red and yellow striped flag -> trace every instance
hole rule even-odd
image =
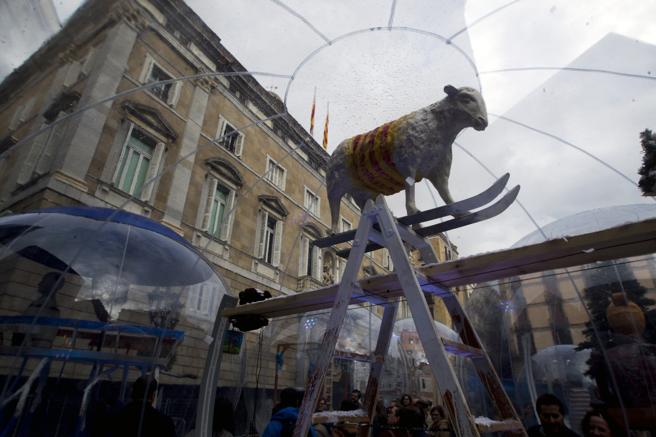
[[[316,105],[316,87],[315,87],[310,117],[310,135],[313,136],[314,126],[315,113]]]
[[[326,120],[325,118],[323,137],[323,142],[322,144],[325,150],[329,149],[328,148],[328,137],[329,117],[329,103],[327,106]]]

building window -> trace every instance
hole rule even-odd
[[[182,82],[170,82],[168,83],[155,85],[147,90],[159,99],[171,106],[175,106],[179,98]],[[174,76],[155,63],[154,59],[149,55],[147,55],[146,59],[140,80],[143,83],[149,83],[172,80]]]
[[[215,287],[209,284],[198,284],[188,287],[188,295],[186,303],[186,309],[188,314],[205,319],[210,319],[214,318],[218,305],[217,296],[218,292]]]
[[[244,135],[240,132],[231,124],[222,117],[220,119],[216,137],[218,141],[217,142],[224,148],[237,156],[241,156],[243,147]]]
[[[344,232],[348,231],[352,229],[352,223],[342,217],[340,220],[340,232]]]
[[[382,251],[382,263],[383,267],[389,271],[393,271],[393,262],[390,254],[388,249],[384,248]]]
[[[305,186],[304,206],[310,213],[317,217],[320,217],[320,198],[306,187]]]
[[[299,277],[305,276],[309,276],[320,282],[322,281],[323,271],[322,253],[321,249],[315,246],[311,242],[316,239],[314,237],[304,233],[300,239],[299,275]]]
[[[164,150],[164,143],[159,143],[136,126],[132,125],[130,129],[120,157],[114,180],[115,185],[121,190],[131,195],[145,201],[149,201],[152,196],[154,181],[151,180],[158,174]]]
[[[235,196],[235,189],[213,175],[210,175],[207,180],[205,202],[202,229],[214,237],[224,241],[228,241],[233,216],[232,211],[234,206]]]
[[[283,221],[278,218],[265,209],[260,209],[257,219],[256,258],[274,266],[279,266],[281,250],[283,225]]]
[[[267,168],[265,178],[274,185],[282,190],[286,189],[285,188],[286,170],[275,161],[269,157],[267,159]]]

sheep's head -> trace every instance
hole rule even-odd
[[[467,87],[456,88],[451,85],[446,85],[444,90],[448,97],[447,97],[458,113],[464,113],[466,118],[471,122],[470,126],[479,131],[484,130],[488,125],[487,111],[485,103],[480,93],[475,89]]]

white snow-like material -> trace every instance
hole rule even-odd
[[[362,417],[367,417],[367,412],[362,409],[346,411],[337,411],[339,410],[329,411],[317,412],[313,414],[313,421],[317,422],[326,423],[336,423],[342,421],[347,418]]]
[[[630,204],[589,210],[559,219],[549,224],[542,227],[542,231],[546,234],[548,240],[594,232],[630,223],[634,223],[640,221],[656,217],[656,205],[652,204]],[[545,241],[541,233],[536,230],[516,242],[512,247],[520,247],[539,243]]]
[[[518,421],[511,419],[507,419],[502,421],[494,420],[484,416],[480,416],[475,418],[475,424],[484,427],[490,428],[496,426],[509,424],[507,425],[516,425]]]

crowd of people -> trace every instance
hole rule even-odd
[[[386,403],[381,400],[377,402],[373,419],[371,436],[376,437],[450,437],[456,435],[444,408],[439,405],[433,405],[430,400],[413,399],[409,394],[404,394],[400,398]],[[565,425],[566,410],[562,402],[553,394],[544,394],[537,398],[536,407],[540,424],[527,429],[529,437],[580,437],[577,433]],[[265,437],[282,437],[291,436],[298,415],[298,411],[303,395],[294,389],[284,389],[280,403],[274,409],[273,415],[263,435]],[[581,423],[583,437],[622,437],[626,435],[602,409],[592,409],[584,417]],[[311,427],[308,435],[312,437],[348,436],[348,433],[338,427],[322,424]],[[362,408],[362,396],[359,390],[353,390],[349,398],[343,401],[340,406],[342,410],[356,410]],[[328,410],[326,399],[320,398],[315,411],[320,412]]]
[[[528,437],[579,437],[578,434],[566,426],[564,420],[566,413],[565,407],[561,401],[555,396],[551,394],[544,394],[539,396],[536,402],[536,409],[540,422],[540,424],[528,429]],[[581,428],[584,437],[624,437],[626,434],[622,428],[616,425],[610,416],[602,409],[594,408],[587,412],[581,423]]]
[[[404,394],[399,398],[386,403],[381,400],[377,401],[370,434],[374,437],[450,437],[456,435],[445,409],[439,405],[433,405],[430,400],[414,399],[408,394]],[[105,432],[111,436],[154,436],[163,437],[176,435],[173,421],[152,407],[158,383],[151,377],[140,377],[132,387],[131,401],[106,424]],[[577,433],[565,425],[566,410],[562,402],[553,394],[542,394],[537,400],[535,408],[541,423],[528,429],[528,437],[580,437]],[[298,418],[303,393],[293,388],[286,388],[280,392],[280,401],[273,408],[271,417],[261,437],[291,437]],[[592,409],[584,417],[581,423],[582,437],[626,437],[624,432],[602,409]],[[231,403],[220,397],[215,403],[212,437],[233,437],[235,429],[234,415]],[[329,424],[318,424],[309,428],[308,437],[347,437],[353,434],[343,428]],[[359,410],[363,408],[361,391],[353,389],[348,399],[341,402],[340,409],[346,411]],[[321,397],[317,403],[316,412],[328,411],[328,403]],[[188,435],[194,435],[193,429]]]

